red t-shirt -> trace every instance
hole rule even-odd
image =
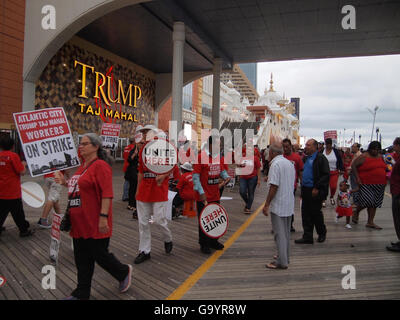
[[[181,174],[179,169],[178,166],[175,166],[171,172],[169,176],[169,180],[179,180],[181,178]]]
[[[290,161],[294,164],[296,174],[295,177],[295,187],[297,184],[298,178],[300,174],[304,167],[304,164],[299,154],[292,152],[290,156],[284,155],[285,158]]]
[[[0,199],[9,199],[7,200],[15,199],[19,199],[22,197],[21,190],[20,173],[24,170],[24,166],[21,161],[19,157],[16,153],[9,151],[1,151],[0,154]]]
[[[248,157],[244,157],[242,158],[241,165],[249,166],[249,168],[240,168],[248,173],[251,169],[251,173],[247,175],[240,175],[240,178],[247,179],[253,178],[254,177],[258,175],[258,170],[261,166],[260,159],[255,154],[253,158]]]
[[[136,200],[144,202],[161,202],[168,201],[168,188],[169,180],[167,176],[159,187],[155,179],[157,175],[148,170],[145,166],[143,162],[142,155],[144,148],[143,146],[139,152],[139,159],[138,172],[143,174],[143,178],[138,186],[138,195],[136,198]],[[172,170],[176,171],[176,167]]]
[[[127,172],[126,171],[129,165],[128,158],[130,152],[135,146],[135,144],[130,144],[124,148],[123,155],[124,163],[123,168],[123,172]]]
[[[180,197],[185,201],[188,200],[194,200],[196,199],[193,182],[193,173],[191,172],[187,172],[182,175],[181,176],[177,185],[177,188],[179,192]]]
[[[228,168],[224,163],[224,157],[218,157],[213,159],[211,156],[206,155],[204,151],[198,155],[198,163],[194,165],[194,169],[193,173],[200,174],[200,182],[205,193],[206,194],[207,202],[220,201],[219,182],[220,176],[222,172]],[[202,164],[201,162],[202,156],[205,160],[208,156],[208,163]],[[196,191],[195,193],[197,201],[200,201],[200,194]]]
[[[386,165],[382,158],[383,157],[376,158],[366,157],[364,163],[358,167],[358,173],[362,183],[365,184],[377,184],[386,185]]]
[[[101,210],[101,203],[103,198],[113,198],[112,175],[112,168],[104,161],[98,159],[91,163],[86,171],[82,165],[68,182],[68,193],[71,198],[70,203],[71,222],[72,226],[70,234],[73,238],[87,238],[99,239],[112,237],[112,205],[110,206],[108,214],[108,225],[110,229],[109,233],[105,234],[100,233],[98,229]],[[78,184],[73,195],[71,195],[77,182]]]

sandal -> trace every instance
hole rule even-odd
[[[382,227],[377,226],[379,225],[373,224],[366,224],[366,227],[369,228],[375,229],[378,230],[382,230]]]
[[[275,269],[275,270],[279,269],[283,270],[289,268],[287,267],[283,267],[279,265],[277,265],[277,264],[275,261],[270,263],[266,265],[265,266],[265,267],[271,269]]]
[[[244,210],[245,215],[246,214],[250,214],[251,212],[251,210],[246,208]]]

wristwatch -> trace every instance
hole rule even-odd
[[[108,218],[108,214],[100,213],[100,217],[104,217]]]

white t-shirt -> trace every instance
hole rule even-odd
[[[274,158],[271,162],[268,177],[268,192],[271,184],[278,186],[277,192],[270,205],[270,212],[275,214],[281,217],[286,217],[290,216],[294,214],[294,197],[293,186],[295,179],[295,168],[292,162],[288,160],[281,155]]]
[[[337,169],[337,164],[336,166],[337,160],[334,150],[332,149],[329,155],[326,154],[326,148],[323,153],[323,154],[328,160],[330,171],[336,171]]]

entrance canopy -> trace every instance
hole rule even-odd
[[[400,53],[400,2],[383,0],[359,0],[351,1],[354,11],[346,11],[346,2],[337,0],[279,0],[274,1],[248,0],[203,0],[199,1],[187,0],[165,0],[161,1],[151,1],[122,8],[102,16],[81,30],[77,35],[83,38],[132,61],[156,73],[170,73],[172,69],[172,33],[174,20],[185,22],[186,34],[184,68],[184,72],[212,70],[214,56],[223,60],[222,69],[232,69],[233,64],[240,63],[302,59],[375,55]],[[344,29],[342,25],[352,25],[356,29]]]

